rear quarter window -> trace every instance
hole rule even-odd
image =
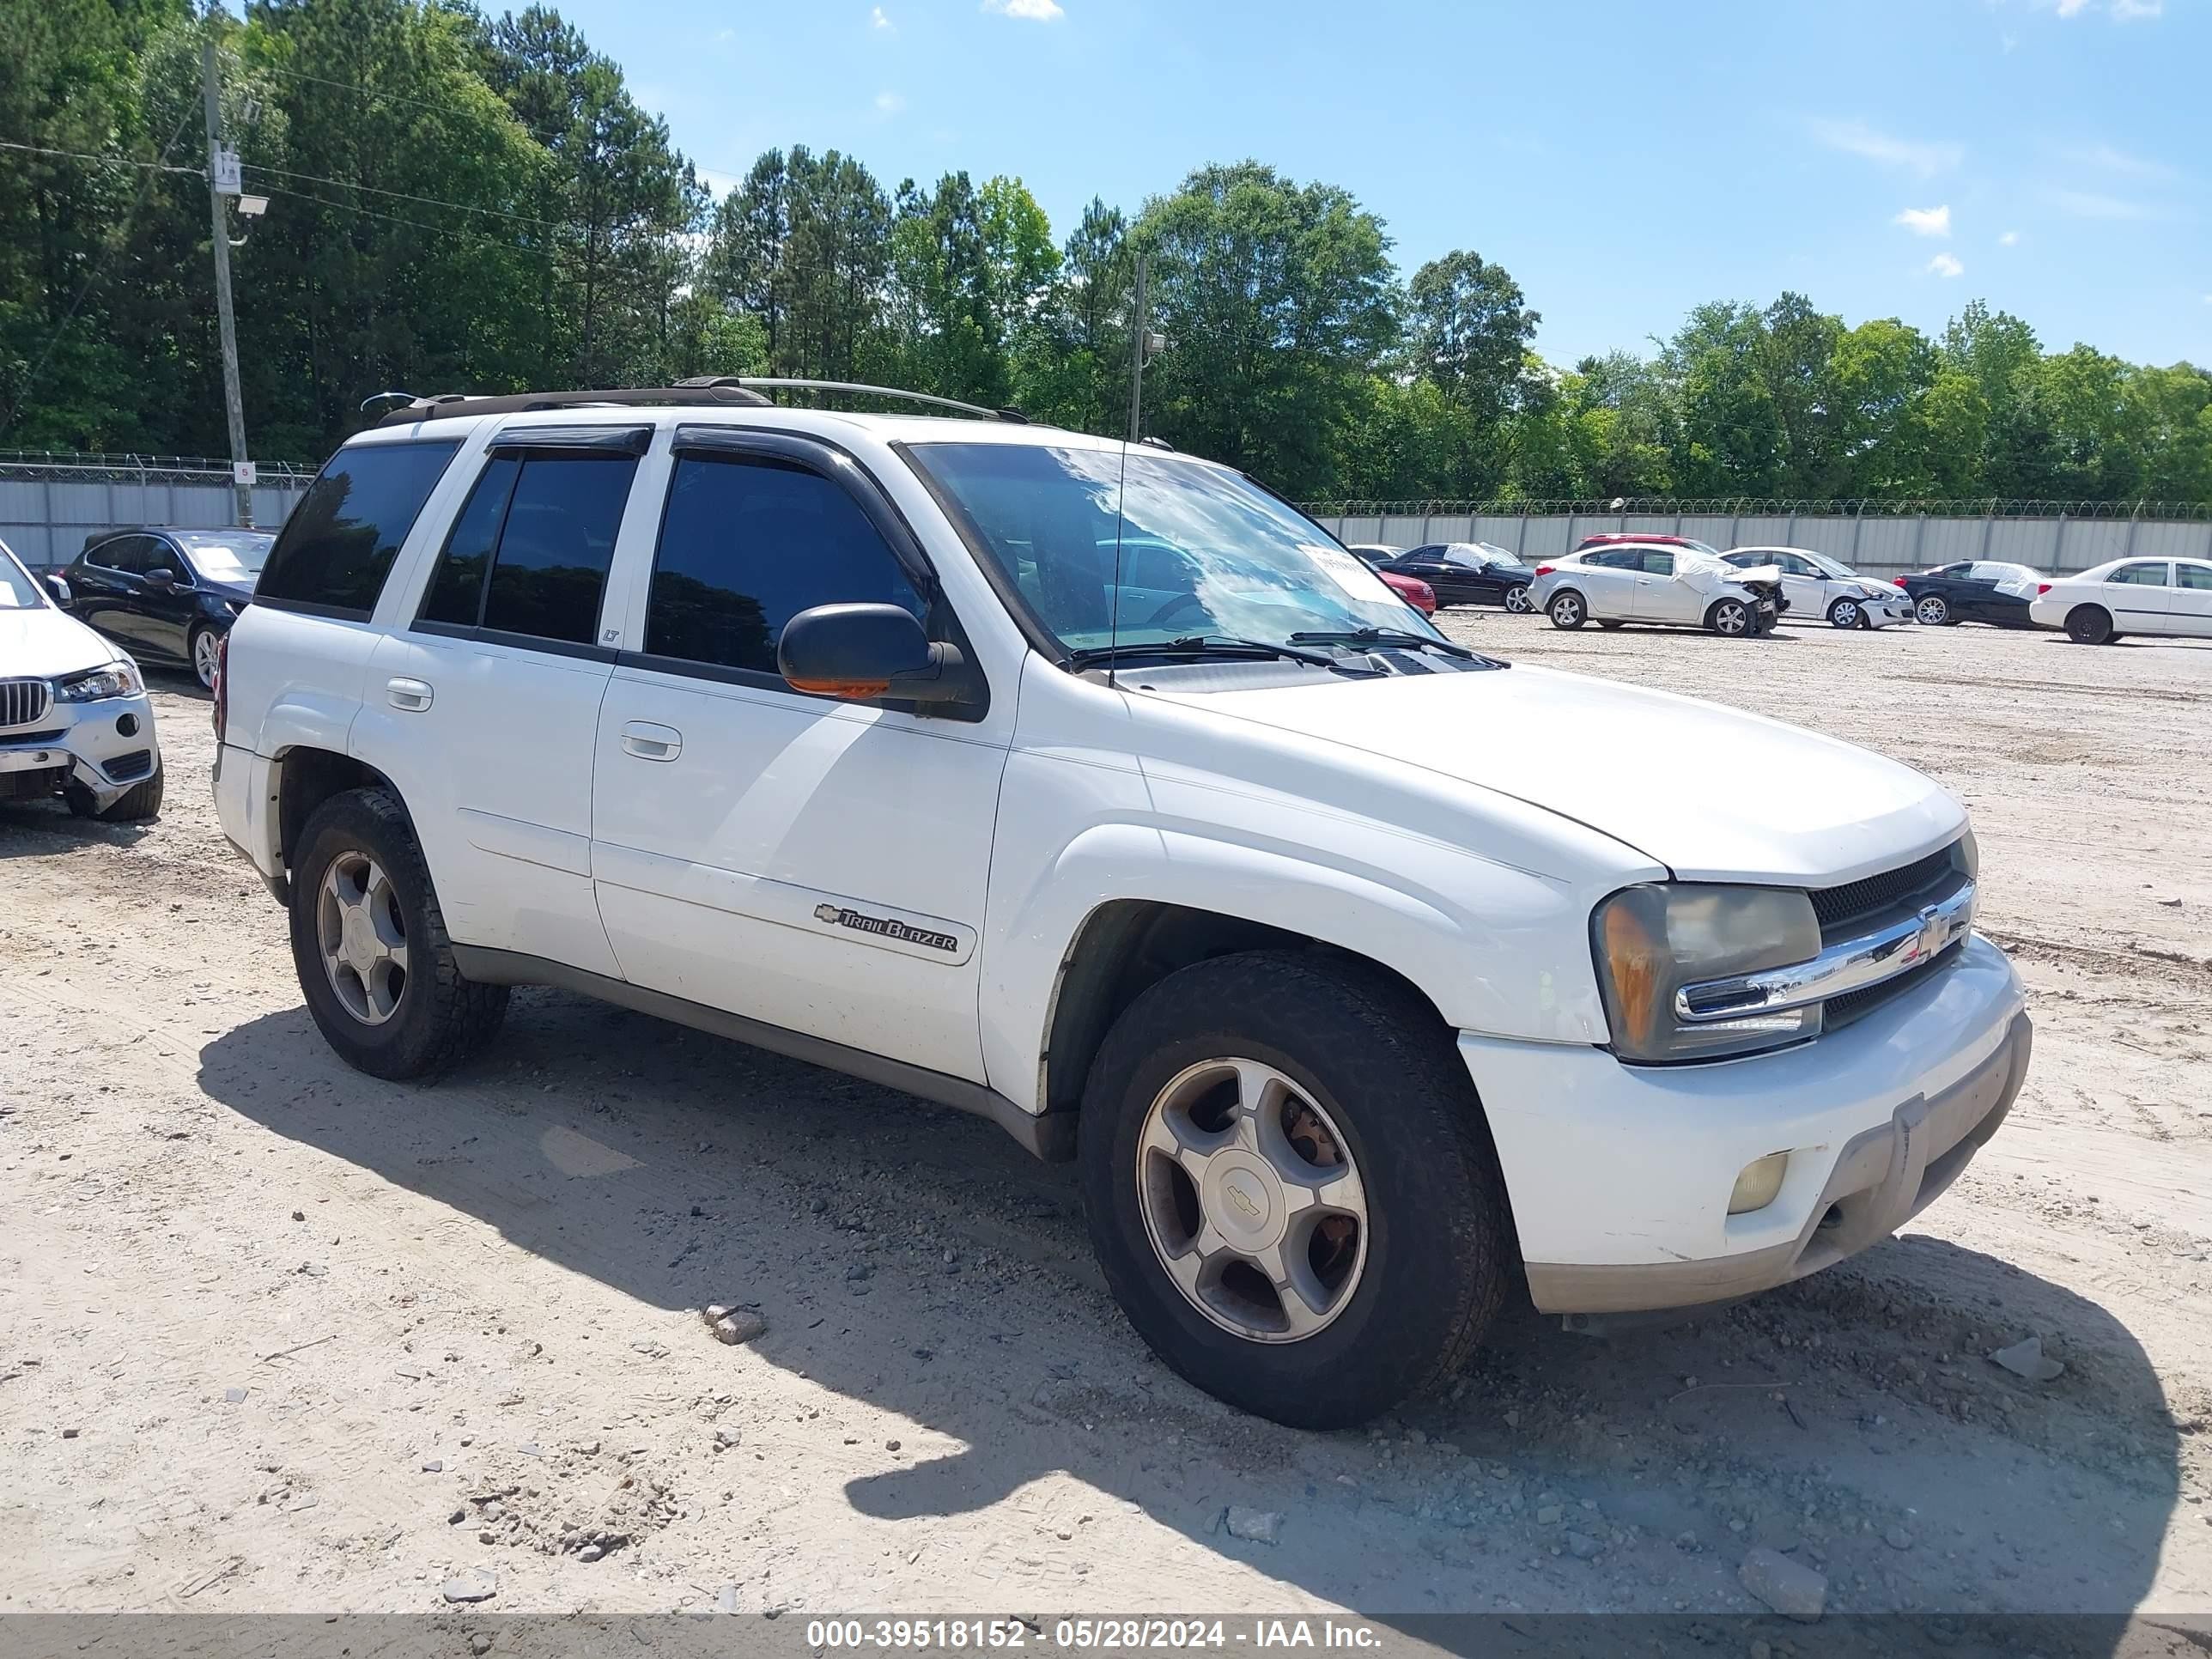
[[[341,450],[328,464],[293,513],[271,551],[256,591],[257,600],[288,604],[325,614],[365,619],[373,609],[395,557],[432,489],[460,447],[457,440],[368,445]]]

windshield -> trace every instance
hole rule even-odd
[[[276,538],[272,532],[234,531],[212,534],[179,533],[174,538],[187,552],[198,573],[210,581],[250,584],[262,571]]]
[[[1208,465],[1137,452],[1119,451],[1004,444],[914,444],[908,453],[951,500],[981,546],[1066,653],[1214,635],[1282,644],[1302,634],[1376,629],[1442,638],[1364,564],[1291,509],[1234,473]]]
[[[42,607],[46,602],[38,586],[4,544],[0,544],[0,609],[27,609]]]

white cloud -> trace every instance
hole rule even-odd
[[[2062,210],[2075,217],[2111,222],[2166,220],[2173,216],[2172,210],[2159,204],[2097,192],[2065,189],[2049,191],[2049,200]]]
[[[881,116],[887,118],[896,115],[905,108],[905,100],[902,94],[888,90],[878,93],[873,105]]]
[[[2070,18],[2081,13],[2087,7],[2089,0],[2057,0],[2057,14],[2061,18]]]
[[[2016,246],[2021,240],[2021,233],[2015,230],[2006,230],[1997,239],[1999,246],[2007,247]]]
[[[981,8],[984,11],[1012,18],[1040,21],[1050,21],[1061,18],[1065,13],[1056,0],[982,0]]]
[[[1941,237],[1949,235],[1951,228],[1951,211],[1948,204],[1928,209],[1907,208],[1898,214],[1893,222],[1922,236]]]
[[[870,15],[870,23],[873,30],[889,32],[894,31],[894,26],[881,5],[872,7]]]
[[[2062,159],[2080,166],[2124,176],[2148,179],[2170,179],[2177,176],[2177,170],[2166,163],[2126,152],[2109,143],[2099,143],[2064,148],[2057,152]]]
[[[2115,21],[2123,22],[2143,19],[2155,19],[2163,15],[2163,0],[2112,0],[2112,13]]]
[[[1881,131],[1860,120],[1815,118],[1808,124],[1814,137],[1827,148],[1927,177],[1957,167],[1964,158],[1963,148],[1955,143],[1917,141]]]
[[[1944,278],[1954,278],[1963,276],[1965,269],[1963,264],[1951,253],[1944,252],[1936,255],[1926,268],[1929,273]]]

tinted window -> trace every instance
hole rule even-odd
[[[842,488],[813,471],[775,460],[682,458],[675,470],[652,580],[645,642],[647,653],[769,674],[776,674],[775,646],[791,617],[817,605],[842,602],[891,602],[921,617],[927,609],[893,555],[856,502]]]
[[[190,584],[193,580],[193,574],[188,562],[176,548],[163,538],[143,538],[143,573],[167,570],[180,584]]]
[[[2168,568],[2164,562],[2136,563],[2122,566],[2107,578],[2109,582],[2156,586],[2169,586]]]
[[[422,620],[476,627],[481,620],[483,581],[520,466],[520,460],[500,457],[489,464],[456,519],[420,614]]]
[[[1674,554],[1656,551],[1644,551],[1640,556],[1641,569],[1647,574],[1670,576],[1674,574],[1675,562]]]
[[[124,537],[112,538],[96,544],[87,550],[82,556],[87,562],[96,567],[118,571],[128,571],[131,548],[143,538]]]
[[[636,463],[635,456],[531,458],[524,461],[507,508],[485,596],[483,625],[485,629],[574,643],[591,643],[594,637],[604,586]]]
[[[2204,566],[2179,563],[2175,566],[2178,587],[2199,590],[2212,590],[2212,566]]]
[[[287,521],[257,586],[258,598],[315,605],[364,617],[372,610],[395,556],[428,495],[459,446],[458,441],[371,445],[341,450],[329,463]]]

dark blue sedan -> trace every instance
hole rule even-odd
[[[275,538],[275,532],[242,528],[208,529],[136,526],[100,532],[88,538],[82,552],[60,574],[69,591],[65,609],[92,628],[122,644],[140,664],[169,664],[191,670],[204,688],[213,689],[221,642],[251,596]]]

